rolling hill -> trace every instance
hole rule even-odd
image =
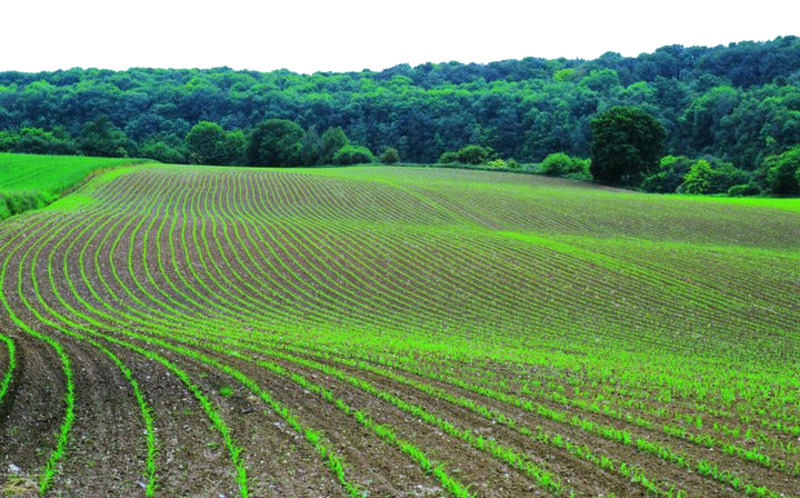
[[[275,496],[521,496],[526,495],[797,496],[800,492],[800,306],[800,213],[797,200],[734,200],[639,194],[570,181],[509,173],[402,167],[271,169],[181,167],[150,164],[111,170],[46,208],[0,222],[0,490],[58,495]]]

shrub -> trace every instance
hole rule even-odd
[[[726,162],[722,162],[711,158],[710,160],[704,159],[699,160],[692,165],[691,169],[680,186],[677,191],[681,193],[694,194],[710,194],[727,193],[729,189],[735,185],[747,183],[749,179],[746,173],[736,168],[733,164]]]
[[[546,175],[553,176],[566,177],[580,179],[591,179],[589,172],[590,160],[575,158],[571,157],[564,153],[554,153],[547,156],[543,162],[541,172]]]
[[[490,148],[477,145],[468,145],[463,147],[456,153],[458,162],[465,164],[477,165],[486,163],[494,157],[494,151]]]
[[[781,196],[793,196],[800,195],[800,146],[797,146],[779,155],[767,157],[764,162],[764,166],[767,171],[767,184],[772,193]]]
[[[18,135],[17,140],[12,149],[14,152],[40,154],[73,155],[77,153],[77,149],[74,142],[62,129],[55,132],[49,132],[39,128],[23,128]]]
[[[485,163],[487,167],[488,166],[494,168],[502,169],[506,169],[508,167],[508,163],[505,160],[501,159],[494,159]]]
[[[339,165],[347,165],[369,163],[375,163],[375,158],[371,151],[365,147],[354,145],[345,145],[336,152],[333,157],[333,163]]]
[[[147,142],[140,148],[139,153],[142,157],[152,159],[161,162],[171,164],[178,164],[186,162],[186,154],[180,149],[171,146],[163,141],[152,140]]]
[[[486,164],[490,161],[499,159],[494,151],[490,148],[472,144],[465,146],[455,152],[449,151],[442,154],[439,159],[439,164],[447,164],[458,163],[472,165],[477,165]]]
[[[757,196],[761,194],[762,192],[761,188],[756,185],[752,183],[742,184],[733,186],[728,189],[728,195],[732,197]]]
[[[25,212],[25,211],[42,208],[49,204],[53,199],[48,195],[44,193],[36,191],[13,191],[11,192],[0,192],[0,219]]]
[[[0,220],[6,219],[12,215],[6,201],[4,194],[0,192]]]
[[[694,161],[685,156],[676,156],[668,155],[660,159],[659,169],[656,173],[647,177],[642,184],[643,189],[648,192],[667,193],[675,193],[680,185],[684,182],[684,178],[690,171]]]
[[[398,150],[392,147],[386,147],[380,157],[380,162],[386,164],[393,164],[399,162],[400,158]]]
[[[459,162],[457,153],[452,151],[447,151],[442,154],[439,158],[438,163],[443,164],[450,164]]]

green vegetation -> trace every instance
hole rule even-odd
[[[205,121],[201,121],[190,130],[185,139],[185,143],[190,161],[197,164],[226,165],[236,164],[240,162],[245,141],[242,132],[227,132],[218,124]]]
[[[0,321],[0,437],[10,462],[24,455],[45,494],[84,495],[99,482],[128,483],[149,495],[208,492],[260,496],[275,488],[286,494],[369,496],[418,492],[421,486],[452,497],[481,496],[502,490],[561,495],[674,496],[735,493],[751,496],[793,495],[800,472],[800,331],[795,296],[800,277],[800,199],[711,197],[630,193],[547,177],[472,170],[396,167],[270,169],[151,165],[117,169],[92,178],[81,190],[48,206],[0,224],[0,296],[4,310]],[[659,183],[723,164],[674,156],[661,160]],[[39,455],[15,443],[15,426],[32,418],[40,420]],[[582,174],[587,162],[559,153],[544,162],[556,174]],[[96,451],[111,463],[92,469],[92,482],[75,475]],[[116,433],[85,422],[94,416],[120,427]],[[54,359],[18,374],[25,362],[38,357]],[[47,408],[31,415],[31,400]]]
[[[485,164],[496,157],[494,151],[489,148],[476,145],[468,145],[455,152],[445,152],[439,159],[439,163],[447,164],[448,163],[458,163],[470,165],[476,165]]]
[[[49,204],[84,180],[95,171],[111,168],[126,164],[142,163],[142,160],[72,157],[48,156],[0,153],[0,220],[29,210],[41,208]]]
[[[384,164],[394,164],[400,161],[400,158],[398,150],[392,147],[386,147],[383,151],[380,156],[380,162]]]
[[[350,142],[342,128],[338,126],[329,128],[321,135],[319,150],[319,161],[324,164],[330,164],[334,162],[334,155],[344,147],[350,145]]]
[[[736,186],[744,185],[748,180],[747,175],[730,163],[715,161],[712,162],[702,159],[695,162],[691,167],[688,173],[684,176],[683,183],[675,190],[680,193],[695,194],[716,194],[725,193]]]
[[[263,73],[222,68],[202,70],[134,69],[119,72],[93,69],[34,73],[0,72],[0,151],[36,153],[146,157],[169,163],[277,165],[281,166],[331,164],[337,151],[346,145],[361,145],[375,154],[392,147],[403,162],[429,164],[437,161],[485,164],[497,158],[533,165],[558,152],[581,159],[592,156],[591,121],[616,107],[633,107],[653,117],[665,130],[663,155],[708,161],[711,166],[730,163],[746,177],[742,183],[731,185],[734,194],[794,195],[790,174],[770,175],[776,163],[766,161],[800,145],[800,123],[797,103],[800,98],[800,37],[788,36],[765,42],[744,42],[708,48],[671,45],[632,58],[609,52],[594,60],[538,59],[533,57],[482,64],[428,63],[413,67],[403,64],[378,72],[295,74],[285,70]],[[616,176],[604,177],[606,167],[616,161],[637,166],[639,158],[624,146],[627,138],[594,167],[601,168],[596,180],[617,182]],[[297,124],[282,142],[275,133],[265,139],[263,122],[287,120]],[[192,130],[200,124],[214,127],[219,145],[200,146]],[[471,145],[495,152],[491,157],[455,157],[451,154]],[[652,184],[635,175],[618,179],[630,187],[647,189]],[[660,182],[656,191],[674,193],[681,182]],[[648,175],[657,173],[656,160],[647,159]],[[605,138],[602,148],[613,146]]]
[[[338,149],[334,155],[332,161],[334,164],[343,165],[348,165],[370,163],[376,162],[374,155],[366,147],[353,145],[345,145]]]
[[[12,339],[4,335],[0,335],[0,339],[4,344],[6,348],[7,354],[6,368],[3,374],[2,380],[0,380],[0,404],[2,401],[7,392],[13,377],[14,371],[16,368],[16,348]]]
[[[551,176],[565,177],[586,180],[591,178],[591,174],[589,171],[591,161],[571,157],[563,153],[555,153],[547,156],[542,163],[540,172],[546,175]]]
[[[795,196],[800,195],[800,146],[797,146],[777,156],[769,156],[764,163],[764,167],[767,172],[767,183],[773,193],[783,196]]]
[[[254,129],[247,144],[246,154],[249,165],[266,166],[296,166],[301,164],[301,153],[305,132],[300,126],[292,121],[283,119],[271,119],[258,124]]]
[[[640,109],[632,107],[614,107],[595,117],[591,122],[592,137],[590,173],[594,179],[602,183],[626,186],[637,186],[642,183],[643,179],[657,169],[663,150],[665,135],[664,127],[650,115]]]

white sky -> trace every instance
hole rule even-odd
[[[402,2],[374,0],[218,0],[211,2],[200,0],[0,0],[0,70],[34,71],[94,67],[120,70],[135,67],[209,68],[223,66],[264,71],[286,68],[296,72],[380,70],[403,62],[414,65],[426,62],[484,62],[527,57],[592,59],[610,50],[630,57],[670,44],[714,46],[740,40],[764,41],[787,35],[800,35],[800,0],[718,1],[701,0],[639,1],[617,0],[573,1],[496,0],[472,1],[406,0]]]

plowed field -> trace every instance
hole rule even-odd
[[[380,167],[298,170],[267,170],[144,165],[106,173],[47,208],[0,222],[0,493],[58,496],[741,496],[800,496],[800,215],[794,202],[742,203],[636,194],[541,177],[489,172]]]

